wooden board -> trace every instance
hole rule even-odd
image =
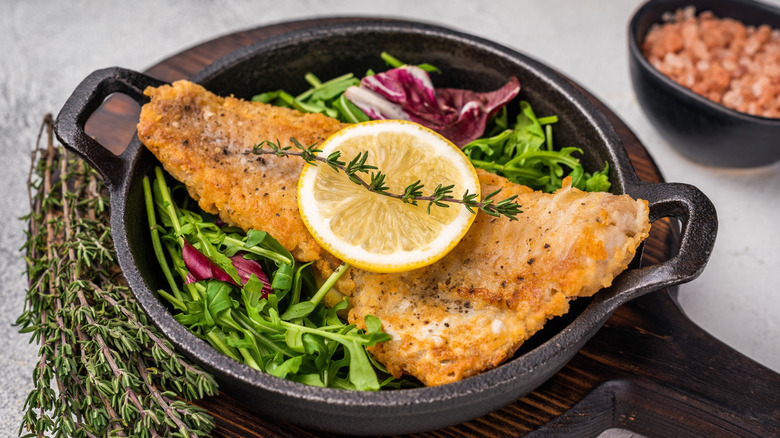
[[[499,411],[453,427],[416,435],[421,437],[596,436],[607,428],[620,427],[651,437],[668,436],[746,436],[767,437],[780,435],[780,375],[750,360],[704,332],[684,315],[676,300],[676,290],[661,290],[635,300],[621,307],[563,369],[534,392]],[[330,18],[273,25],[230,34],[191,48],[152,67],[146,73],[166,81],[190,77],[205,66],[236,49],[281,33],[326,21],[344,21],[350,18]],[[326,436],[287,424],[267,421],[224,394],[197,402],[217,419],[214,437],[281,437]],[[126,98],[113,97],[88,121],[87,131],[112,150],[120,152],[133,136],[138,115],[138,106]],[[662,183],[662,175],[650,156],[629,128],[601,103],[585,92],[606,113],[618,132],[641,180]],[[665,261],[674,250],[678,230],[668,219],[655,222],[650,238],[646,241],[644,255],[647,264]]]

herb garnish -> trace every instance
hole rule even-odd
[[[34,151],[28,182],[31,212],[25,219],[29,221],[29,237],[24,247],[29,282],[24,311],[16,322],[22,333],[29,333],[40,346],[38,363],[33,374],[33,388],[26,400],[20,432],[25,437],[106,436],[129,437],[177,436],[189,438],[207,436],[214,427],[214,421],[203,409],[185,402],[217,393],[217,386],[212,376],[185,360],[146,318],[116,267],[117,263],[109,228],[107,191],[95,170],[61,148],[54,148],[52,130],[53,120],[49,114],[43,122],[48,134],[48,148]]]
[[[428,213],[433,205],[440,207],[449,207],[448,203],[462,204],[473,214],[476,208],[493,217],[505,216],[512,220],[517,220],[517,214],[522,213],[520,205],[515,202],[516,194],[497,202],[493,198],[499,193],[500,189],[485,196],[481,201],[477,201],[477,194],[466,191],[461,198],[452,198],[452,191],[454,185],[443,186],[439,184],[430,195],[424,196],[422,190],[425,186],[418,180],[404,188],[404,193],[393,193],[388,191],[388,187],[384,184],[386,175],[374,166],[366,164],[368,157],[368,151],[360,152],[348,162],[341,161],[341,151],[332,152],[327,158],[316,155],[322,150],[316,149],[316,143],[306,147],[292,137],[291,141],[298,151],[292,150],[292,146],[281,146],[281,142],[264,141],[254,146],[253,153],[258,154],[273,154],[281,157],[296,156],[313,165],[318,161],[325,163],[337,172],[343,171],[353,183],[363,186],[366,190],[416,205],[418,201],[428,202]],[[369,181],[364,180],[359,174],[369,175]],[[265,145],[269,145],[269,149],[264,149]]]

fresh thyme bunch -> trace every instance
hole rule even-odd
[[[217,386],[212,376],[186,361],[145,317],[119,272],[108,225],[108,201],[103,184],[93,169],[53,144],[51,116],[47,116],[39,136],[47,129],[48,147],[34,151],[28,184],[31,212],[25,219],[29,221],[28,240],[24,247],[29,283],[24,311],[16,322],[22,333],[30,333],[33,340],[40,344],[39,361],[33,373],[34,388],[27,397],[20,433],[27,437],[196,437],[207,436],[214,427],[213,419],[202,409],[185,401],[216,394]]]

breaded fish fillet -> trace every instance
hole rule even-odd
[[[352,276],[355,286],[349,320],[357,323],[370,314],[382,319],[384,329],[393,339],[374,348],[372,353],[394,375],[411,374],[427,385],[436,385],[456,381],[494,367],[511,357],[526,339],[542,328],[547,319],[567,313],[570,299],[590,295],[610,285],[615,276],[625,269],[649,231],[647,201],[635,201],[626,195],[617,196],[606,193],[588,193],[569,187],[570,179],[554,194],[543,193],[512,183],[501,177],[480,171],[479,175],[483,194],[502,188],[502,197],[517,194],[524,211],[516,221],[492,217],[480,212],[471,228],[455,249],[435,264],[405,273],[379,275],[356,271]]]
[[[203,210],[220,216],[225,222],[246,229],[252,228],[265,230],[273,236],[299,260],[310,261],[318,259],[323,251],[307,230],[298,212],[296,190],[304,161],[294,157],[286,158],[273,155],[256,155],[252,153],[253,146],[265,140],[279,141],[286,146],[291,144],[290,138],[295,137],[301,144],[308,145],[322,141],[345,126],[336,120],[319,114],[306,114],[265,104],[249,102],[231,97],[220,97],[189,81],[177,81],[170,86],[150,87],[145,92],[152,100],[142,107],[138,128],[138,137],[175,179],[184,183],[193,199],[197,200]]]
[[[524,211],[516,221],[479,214],[465,238],[443,259],[427,267],[400,274],[375,274],[351,268],[336,286],[351,297],[350,322],[361,325],[366,314],[378,316],[393,339],[374,348],[372,353],[395,375],[410,374],[429,386],[452,382],[494,367],[508,358],[550,318],[567,312],[569,299],[590,295],[610,284],[616,275],[626,268],[650,228],[647,202],[605,193],[586,193],[570,187],[567,182],[555,194],[544,194],[483,171],[478,171],[483,194],[502,188],[502,197],[517,194]],[[142,108],[138,137],[158,158],[169,173],[186,184],[190,193],[206,211],[217,212],[224,221],[241,227],[267,230],[301,261],[315,261],[315,268],[325,277],[339,263],[315,242],[298,216],[295,187],[303,164],[299,159],[252,155],[252,146],[267,139],[287,143],[292,136],[305,144],[321,141],[344,126],[333,119],[231,98],[219,97],[194,84],[182,80],[171,85],[145,90],[152,100]]]

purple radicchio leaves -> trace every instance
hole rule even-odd
[[[512,77],[503,87],[490,92],[476,92],[470,90],[434,87],[427,72],[416,66],[404,66],[363,78],[359,87],[354,86],[347,89],[345,95],[348,99],[362,110],[372,119],[396,119],[407,120],[421,124],[441,134],[460,147],[482,136],[488,119],[515,97],[519,93],[520,85],[516,77]]]
[[[263,298],[267,297],[271,292],[271,285],[258,260],[246,259],[242,253],[238,253],[230,258],[234,267],[235,267],[243,284],[246,284],[250,279],[253,273],[263,285],[261,294]]]
[[[186,282],[187,284],[208,279],[214,279],[230,283],[234,285],[238,286],[231,276],[224,270],[197,249],[186,240],[184,240],[184,244],[182,252],[182,256],[186,267],[188,271]]]
[[[188,272],[186,284],[209,279],[215,279],[239,286],[233,278],[222,268],[211,260],[192,245],[188,241],[184,240],[184,245],[182,253],[183,259]],[[232,264],[236,271],[243,286],[250,280],[253,273],[263,285],[262,292],[262,298],[271,293],[271,285],[259,262],[255,260],[246,259],[242,253],[239,253],[230,258]]]

